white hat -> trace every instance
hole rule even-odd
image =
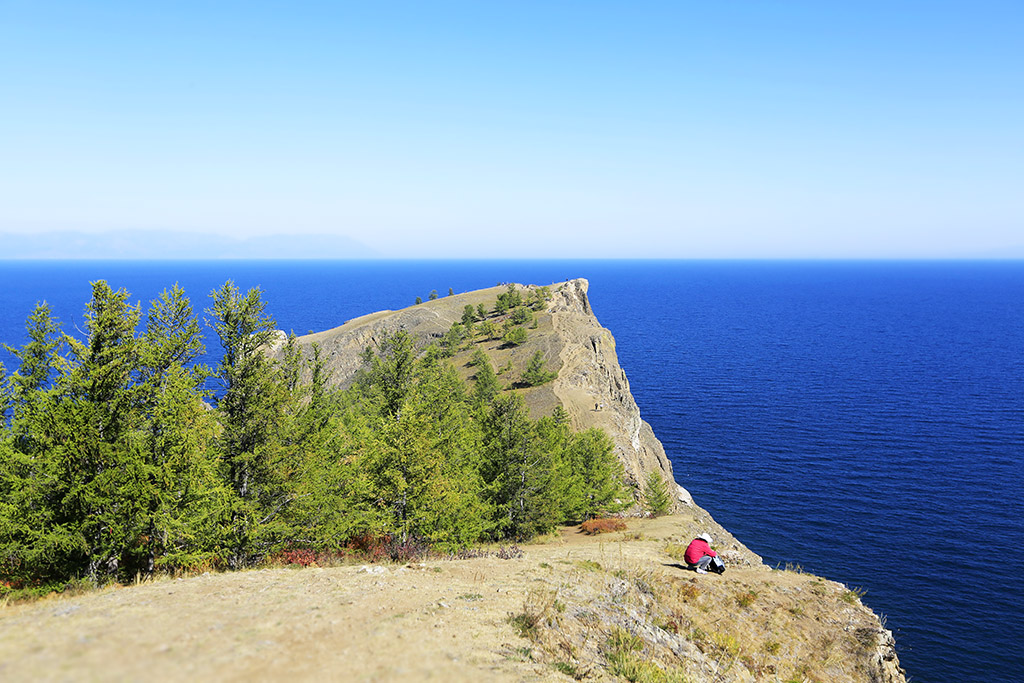
[[[704,533],[697,537],[703,540],[710,545],[712,541],[711,537],[708,533]]]

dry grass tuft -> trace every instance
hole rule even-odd
[[[624,520],[617,518],[595,518],[586,521],[581,526],[581,530],[588,535],[594,535],[619,531],[623,531],[627,529],[627,525]]]
[[[839,586],[792,570],[742,579],[725,577],[711,580],[668,573],[641,562],[598,574],[575,574],[577,585],[560,596],[565,608],[556,627],[546,626],[543,619],[534,636],[535,656],[547,651],[548,661],[567,676],[597,669],[622,680],[651,682],[701,680],[709,669],[721,673],[723,682],[750,677],[755,680],[848,681],[867,678],[864,653],[876,643],[876,629],[867,622],[870,616],[865,609],[863,625],[848,629],[838,608],[847,600]],[[558,638],[571,638],[585,646],[575,648],[571,657],[557,647]],[[579,568],[600,566],[593,560],[578,560],[572,565]]]

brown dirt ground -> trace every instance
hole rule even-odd
[[[755,585],[761,596],[768,590],[789,594],[821,579],[792,572],[769,571],[763,567],[732,567],[723,575],[695,576],[666,554],[667,541],[684,542],[698,532],[696,519],[683,515],[650,520],[630,520],[628,532],[591,537],[569,527],[544,542],[523,546],[523,557],[507,560],[489,557],[466,560],[434,560],[419,564],[356,565],[327,568],[277,568],[159,580],[70,597],[60,597],[0,608],[0,681],[189,680],[311,680],[379,681],[402,680],[473,681],[572,680],[554,668],[551,652],[519,635],[508,616],[522,612],[538,590],[552,591],[570,604],[564,618],[581,613],[589,600],[602,600],[613,576],[641,575],[667,586],[690,580],[709,598],[717,594],[723,600]],[[575,661],[598,680],[609,677],[597,658],[586,662],[586,647],[580,646]],[[758,606],[771,613],[770,604],[762,596]],[[809,624],[822,618],[809,613]]]

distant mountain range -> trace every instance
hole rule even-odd
[[[157,259],[162,260],[185,259],[346,259],[373,258],[381,256],[365,245],[348,237],[332,235],[270,235],[245,238],[186,232],[115,231],[95,234],[71,231],[58,231],[35,234],[0,233],[0,259]]]

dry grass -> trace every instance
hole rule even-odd
[[[595,518],[586,521],[581,526],[581,531],[589,535],[594,535],[619,531],[626,531],[627,525],[623,519],[617,518]]]
[[[58,679],[61,671],[76,670],[81,678],[144,679],[157,657],[168,679],[241,677],[310,679],[342,674],[354,680],[567,680],[626,680],[647,683],[752,680],[851,681],[870,680],[866,666],[877,645],[880,623],[868,609],[844,596],[859,592],[806,574],[732,565],[724,575],[696,575],[669,561],[670,537],[692,534],[693,528],[679,530],[680,519],[631,520],[644,539],[625,542],[608,536],[591,537],[572,529],[544,544],[523,546],[522,556],[504,560],[493,554],[454,561],[299,569],[270,569],[165,580],[19,606],[11,605],[0,611],[0,678],[15,680]],[[81,641],[82,633],[104,633],[103,639]]]
[[[559,671],[579,678],[597,670],[628,681],[725,681],[747,679],[773,681],[857,681],[870,679],[866,654],[877,645],[879,620],[858,602],[861,592],[794,570],[779,570],[731,568],[722,576],[692,574],[666,564],[637,561],[636,543],[618,543],[616,547],[604,547],[599,557],[576,558],[570,566],[579,570],[558,587],[566,608],[556,625],[542,625],[532,637],[534,659],[551,662]],[[645,544],[674,559],[682,556],[685,545],[652,539]]]

